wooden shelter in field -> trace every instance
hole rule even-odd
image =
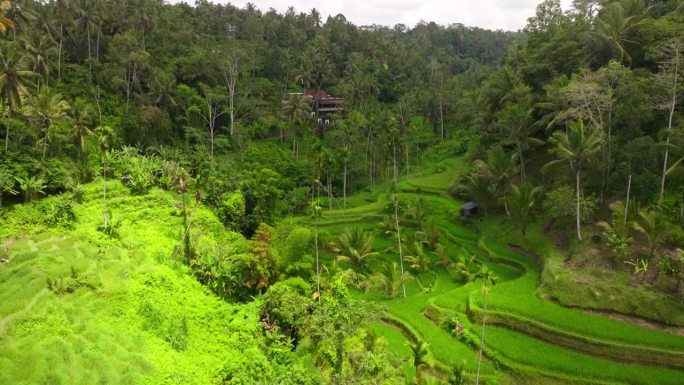
[[[468,218],[477,215],[478,211],[478,207],[476,203],[474,202],[468,202],[464,204],[463,204],[460,209],[460,213],[461,217]]]

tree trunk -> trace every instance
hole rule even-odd
[[[485,292],[484,299],[483,315],[482,322],[482,329],[480,345],[479,352],[478,365],[476,377],[476,385],[479,385],[480,373],[482,357],[484,343],[485,333],[486,314],[487,308],[487,295]]]
[[[443,102],[441,92],[440,90],[439,108],[440,110],[440,124],[441,136],[441,140],[444,141],[445,139],[444,123],[443,114]]]
[[[8,152],[9,138],[10,124],[9,120],[6,125],[5,145],[5,152]]]
[[[316,264],[316,277],[317,293],[318,297],[317,300],[321,302],[320,287],[320,275],[319,252],[318,242],[317,221],[317,216],[318,214],[316,210],[316,204],[314,200],[314,191],[316,183],[312,187],[312,202],[313,218],[314,236],[315,242]],[[318,196],[321,189],[319,189],[317,194]]]
[[[105,233],[106,233],[108,226],[107,200],[106,189],[106,162],[103,154],[103,215],[104,227]]]
[[[47,149],[48,140],[49,136],[49,128],[46,128],[45,130],[45,134],[43,148],[42,156],[41,160],[44,160],[46,155]]]
[[[669,134],[666,140],[666,142],[665,152],[664,157],[662,174],[661,178],[660,193],[659,201],[662,202],[664,195],[665,186],[667,170],[668,161],[669,153],[669,149],[670,139]]]
[[[343,208],[346,208],[347,198],[347,165],[346,160],[344,164],[343,177]]]
[[[668,131],[668,135],[666,143],[669,147],[670,139],[669,132],[672,128],[673,117],[676,105],[677,97],[677,88],[679,73],[678,68],[679,70],[679,50],[675,49],[674,67],[672,96],[669,108]],[[662,202],[664,195],[665,184],[669,151],[667,145],[663,164],[663,171],[661,181],[660,201]]]
[[[214,132],[213,125],[210,124],[210,155],[213,159],[214,155]]]
[[[522,142],[518,139],[518,152],[520,160],[521,181],[524,184],[526,180],[525,162],[523,152],[522,146]]]
[[[90,29],[91,28],[87,27],[87,37],[88,57],[88,64],[90,77],[92,78],[92,64],[90,60],[92,56],[91,49],[91,38]]]
[[[401,239],[400,229],[398,217],[398,199],[397,197],[394,203],[395,224],[397,232],[398,247],[399,251],[400,261],[401,274],[402,284],[403,296],[406,300],[406,293],[404,276],[403,259],[403,255]]]
[[[576,227],[578,240],[581,242],[582,240],[581,230],[580,217],[580,169],[578,163],[576,174]]]
[[[63,41],[63,23],[60,23],[60,38],[58,52],[58,79],[62,80],[61,79],[61,63],[62,59]]]
[[[327,173],[327,177],[328,193],[328,202],[329,210],[333,209],[332,208],[332,184],[329,173]]]
[[[408,143],[409,142],[405,141],[406,161],[406,174],[407,180],[410,176],[408,175],[410,175],[409,168],[410,170],[409,159],[409,152],[410,152]]]
[[[631,188],[632,176],[630,173],[628,180],[627,192],[626,199],[624,214],[623,223],[623,231],[625,230],[627,223],[630,196]]]

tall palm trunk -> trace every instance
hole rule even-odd
[[[576,227],[578,240],[581,242],[582,240],[581,230],[580,215],[580,168],[577,164],[576,179]]]
[[[669,147],[670,139],[669,132],[672,128],[673,117],[676,105],[677,99],[677,89],[679,73],[679,50],[675,50],[676,54],[674,62],[675,63],[674,68],[673,84],[671,101],[669,105],[668,134],[666,141],[665,153],[664,157],[663,166],[663,170],[661,179],[660,200],[661,202],[664,196],[665,184],[667,171],[669,151]]]
[[[347,202],[347,176],[348,168],[346,160],[345,160],[343,172],[343,208],[346,208]]]
[[[523,152],[522,143],[519,139],[518,141],[518,152],[520,160],[520,164],[521,180],[523,184],[524,184],[526,180],[525,161]]]
[[[9,152],[8,151],[9,140],[10,122],[8,118],[8,121],[6,121],[6,125],[5,144],[5,153]],[[9,113],[8,116],[9,117]]]
[[[479,385],[480,374],[482,357],[484,343],[485,333],[486,314],[487,308],[487,295],[485,292],[484,299],[483,313],[482,322],[482,328],[480,346],[479,350],[478,365],[476,377],[476,385]]]
[[[86,26],[87,32],[87,37],[88,57],[88,64],[90,77],[92,78],[92,65],[91,60],[92,56],[91,43],[91,38],[90,27]]]
[[[61,64],[62,60],[63,42],[63,31],[64,27],[63,23],[60,23],[60,37],[58,53],[58,79],[62,80],[61,79]]]
[[[103,161],[102,159],[103,165],[103,213],[104,227],[105,233],[106,233],[108,225],[107,202],[106,178],[106,161],[103,153]]]
[[[400,263],[402,282],[403,297],[406,299],[406,292],[404,278],[403,255],[401,239],[400,229],[398,217],[398,200],[395,200],[394,205],[395,222],[397,233],[398,246],[400,259]]]
[[[320,291],[320,275],[319,252],[318,242],[317,219],[317,214],[316,207],[314,203],[314,190],[316,186],[312,186],[312,209],[314,210],[313,215],[314,238],[315,240],[316,265],[316,280],[318,300],[319,301],[321,300]],[[317,195],[321,194],[319,188]]]
[[[631,188],[632,176],[630,173],[628,180],[627,192],[626,199],[624,214],[623,223],[623,231],[624,231],[627,224],[627,220],[629,208],[629,204]]]

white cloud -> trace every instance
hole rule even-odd
[[[418,0],[339,0],[335,1],[327,0],[237,0],[230,3],[243,8],[249,1],[263,11],[273,8],[282,13],[291,5],[299,12],[308,12],[315,7],[321,14],[324,22],[327,17],[342,14],[356,25],[378,24],[392,26],[399,23],[412,27],[421,20],[432,21],[444,25],[459,23],[469,26],[476,26],[489,29],[517,30],[523,28],[526,24],[527,18],[534,15],[536,5],[543,0],[462,0],[440,1]],[[564,10],[568,8],[572,0],[561,0]],[[212,0],[224,3],[229,2],[224,0]],[[192,5],[193,0],[184,0]],[[175,2],[180,0],[170,0]]]

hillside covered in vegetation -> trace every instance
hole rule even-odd
[[[508,32],[422,22],[413,27],[356,26],[340,15],[323,20],[317,10],[277,12],[198,1],[193,5],[152,0],[0,1],[0,384],[599,384],[676,385],[684,383],[684,37],[684,4],[677,0],[575,0],[565,12],[557,0],[543,0],[523,31]]]

